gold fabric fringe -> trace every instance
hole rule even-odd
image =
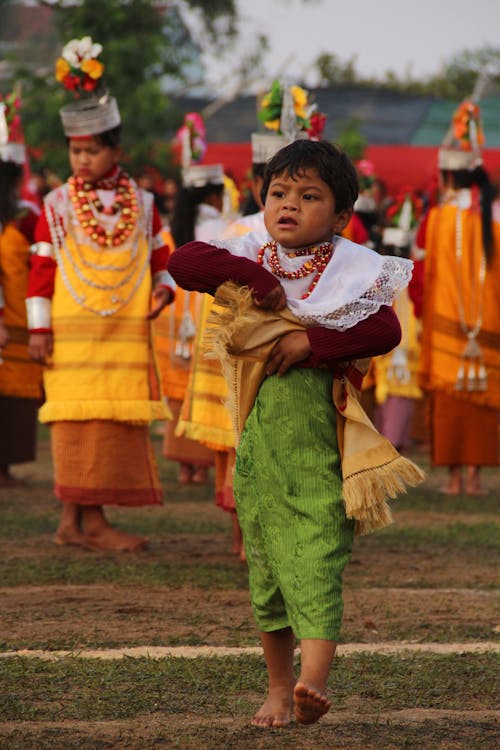
[[[155,420],[172,419],[172,414],[169,408],[163,401],[126,401],[90,400],[88,401],[52,401],[44,403],[39,413],[39,420],[44,423],[63,421],[75,421],[102,420],[123,422],[136,425],[147,424]],[[131,413],[135,416],[130,418]]]
[[[425,476],[419,467],[399,454],[389,441],[378,432],[365,413],[360,402],[360,393],[347,378],[334,378],[332,400],[337,412],[337,436],[342,465],[343,493],[347,517],[356,520],[356,534],[365,534],[393,523],[387,500],[424,481]],[[214,308],[207,324],[205,346],[208,356],[219,359],[228,385],[229,394],[226,404],[234,425],[238,442],[246,419],[251,410],[260,385],[265,377],[265,368],[268,356],[276,341],[282,336],[294,330],[304,330],[305,326],[287,309],[280,312],[265,311],[254,306],[251,291],[246,287],[240,287],[232,282],[227,282],[217,289]],[[352,363],[362,370],[366,370],[369,361],[364,360]]]

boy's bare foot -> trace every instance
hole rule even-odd
[[[295,716],[298,723],[305,724],[311,724],[315,722],[330,709],[331,705],[326,696],[314,688],[306,686],[304,683],[298,682],[295,687],[294,692]]]
[[[93,533],[87,532],[84,536],[85,540],[84,543],[86,547],[93,550],[127,552],[135,552],[147,549],[149,543],[147,539],[143,537],[126,533],[108,526]]]
[[[254,716],[251,721],[251,725],[263,727],[283,727],[288,725],[291,720],[291,714],[293,702],[293,695],[292,688],[275,688],[270,691],[265,701],[259,710]]]

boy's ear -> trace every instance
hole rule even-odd
[[[353,214],[353,210],[352,208],[346,209],[336,214],[334,224],[334,234],[340,234],[345,228],[349,222]]]

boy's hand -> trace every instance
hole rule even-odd
[[[28,343],[28,350],[32,359],[45,365],[47,359],[53,352],[53,333],[35,333],[30,335]]]
[[[311,352],[311,348],[306,331],[294,331],[283,336],[274,347],[269,357],[266,369],[266,374],[271,375],[277,373],[278,377],[284,375],[291,366],[296,363],[307,359]]]
[[[283,288],[280,284],[272,289],[268,294],[259,301],[254,297],[254,302],[256,306],[267,310],[279,311],[286,307],[286,296]]]
[[[160,313],[173,299],[173,295],[170,289],[164,286],[158,286],[152,291],[153,302],[153,306],[150,312],[147,316],[148,321],[149,320],[155,319]]]

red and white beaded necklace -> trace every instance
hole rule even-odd
[[[275,241],[269,241],[258,250],[257,263],[262,266],[265,258],[273,274],[279,278],[290,280],[295,280],[304,278],[315,273],[311,283],[305,293],[300,296],[302,300],[307,299],[317,285],[333,254],[334,248],[333,244],[329,242],[322,243],[318,246],[314,246],[301,249],[297,249],[287,254],[290,258],[304,256],[311,256],[299,268],[294,271],[286,271],[281,264],[278,253],[278,243]],[[266,258],[266,251],[270,251],[269,252]]]
[[[138,207],[136,195],[130,177],[124,172],[120,172],[114,185],[116,196],[112,206],[104,207],[97,193],[98,187],[76,176],[70,177],[68,181],[69,196],[79,223],[89,238],[102,247],[117,247],[123,244],[133,232],[136,224],[138,213]],[[115,227],[112,231],[108,230],[98,222],[99,213],[110,216],[121,213]]]

